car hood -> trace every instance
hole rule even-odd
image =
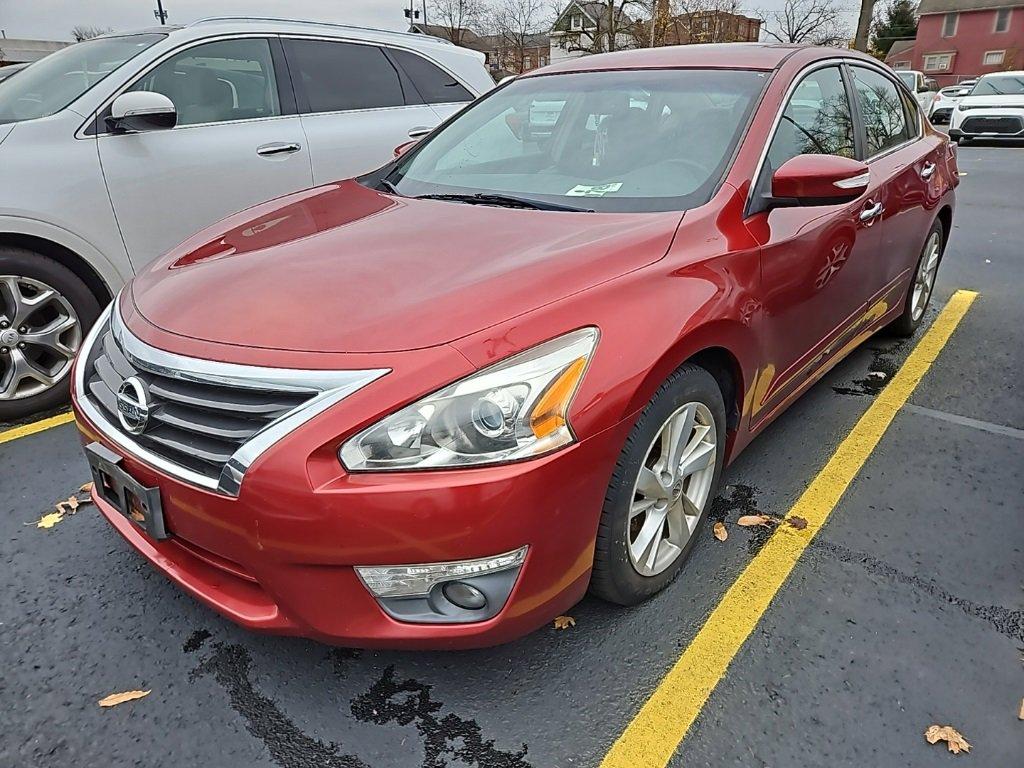
[[[180,336],[233,345],[300,351],[345,352],[385,352],[432,347],[473,333],[661,259],[668,249],[682,216],[679,212],[616,214],[536,211],[389,196],[349,181],[297,193],[237,214],[200,233],[143,271],[131,284],[131,297],[139,313],[156,327]]]
[[[1024,108],[1024,94],[1010,94],[1004,95],[966,96],[960,99],[959,105],[963,107],[1004,107]]]

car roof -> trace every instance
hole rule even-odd
[[[163,33],[180,40],[197,39],[218,35],[244,33],[280,34],[284,33],[315,34],[384,43],[404,44],[410,47],[465,51],[469,49],[458,49],[449,41],[423,34],[392,31],[368,27],[327,22],[273,17],[239,16],[218,16],[202,18],[185,25],[169,25],[150,27],[124,32],[113,33],[104,37],[118,37],[131,34]]]
[[[877,63],[877,60],[854,51],[814,46],[764,43],[719,43],[670,46],[622,51],[588,56],[562,61],[534,71],[527,75],[606,70],[648,68],[716,68],[774,70],[792,56],[797,55],[808,63],[816,59],[842,57],[866,60]]]
[[[988,73],[980,77],[979,80],[982,79],[1007,76],[1016,77],[1024,76],[1024,70],[1013,70],[1009,71],[1004,71]]]

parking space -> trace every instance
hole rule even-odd
[[[89,506],[43,530],[34,522],[90,478],[72,423],[33,432],[25,426],[0,446],[0,564],[8,596],[0,605],[0,654],[3,661],[0,765],[200,765],[295,768],[417,766],[640,766],[938,765],[954,757],[922,737],[930,724],[953,725],[973,744],[969,759],[986,766],[1015,766],[1024,752],[1024,723],[1016,719],[1024,692],[1024,523],[1024,402],[1020,389],[1024,223],[1017,214],[1024,194],[1024,148],[974,146],[960,150],[962,182],[955,228],[939,277],[928,326],[959,288],[980,295],[949,328],[949,337],[860,467],[846,467],[853,481],[814,538],[803,538],[798,560],[736,653],[711,645],[725,672],[708,696],[680,684],[666,701],[668,718],[694,710],[694,725],[660,744],[661,762],[619,762],[610,750],[695,640],[742,573],[787,529],[738,527],[741,514],[786,516],[900,371],[927,330],[905,343],[877,337],[849,357],[766,431],[731,467],[711,517],[726,524],[730,537],[719,543],[708,528],[674,585],[640,607],[620,610],[588,597],[571,611],[577,625],[561,632],[550,626],[507,646],[460,653],[401,653],[329,648],[309,641],[251,635],[204,608],[150,569]],[[145,699],[108,710],[95,705],[106,694],[133,689],[152,691]]]

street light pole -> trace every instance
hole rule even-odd
[[[157,10],[153,13],[160,21],[161,25],[165,25],[167,18],[168,14],[166,10],[165,11],[162,4],[162,0],[157,0]]]

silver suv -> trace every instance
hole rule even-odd
[[[493,85],[480,54],[428,36],[335,25],[270,19],[218,17],[190,24],[101,37],[64,48],[0,84],[0,421],[59,405],[66,396],[68,369],[85,332],[122,283],[146,263],[205,226],[229,214],[271,198],[368,172],[392,159],[395,147],[428,131]]]

